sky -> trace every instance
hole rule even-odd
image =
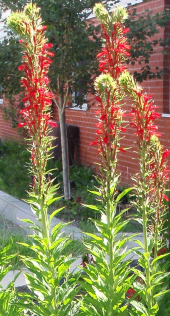
[[[112,6],[115,7],[118,5],[124,7],[126,7],[131,4],[132,5],[137,4],[143,2],[143,0],[120,0],[119,3],[118,3]],[[93,15],[95,14],[91,14],[89,17],[89,19],[95,16]]]

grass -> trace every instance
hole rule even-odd
[[[27,196],[26,190],[30,189],[29,188],[29,183],[31,182],[31,178],[29,174],[28,176],[27,169],[27,165],[29,161],[29,157],[30,155],[28,151],[26,150],[24,145],[19,143],[10,141],[11,142],[3,142],[0,148],[0,190],[1,190],[9,194],[18,198],[19,199],[26,198]]]
[[[31,246],[32,245],[32,241],[28,237],[18,234],[13,235],[9,234],[4,234],[6,235],[0,236],[0,250],[9,244],[11,244],[11,248],[8,250],[8,254],[6,255],[15,255],[10,261],[13,270],[21,268],[25,267],[24,266],[24,264],[21,259],[21,256],[32,257],[36,257],[34,251],[20,244],[20,243],[22,239],[22,243],[26,243]],[[75,257],[83,255],[86,253],[86,249],[81,240],[71,240],[70,244],[66,247],[64,253],[63,251],[63,255],[67,255],[71,253],[72,253],[73,257]]]
[[[11,246],[6,255],[14,255],[14,256],[10,261],[10,263],[12,267],[12,269],[16,269],[20,268],[24,266],[24,264],[21,259],[21,256],[31,257],[35,257],[35,255],[34,251],[29,248],[26,247],[19,243],[26,243],[31,246],[32,245],[32,241],[23,229],[15,225],[14,224],[11,228],[11,223],[7,220],[1,215],[0,216],[0,228],[1,232],[0,239],[0,250],[4,248],[6,246],[10,244],[11,244]],[[78,240],[72,239],[70,243],[65,249],[63,253],[65,255],[69,255],[71,252],[74,258],[78,256],[83,255],[87,252],[86,251],[84,244],[83,246],[82,240]]]

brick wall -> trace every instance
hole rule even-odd
[[[68,124],[78,125],[80,129],[80,146],[79,151],[80,157],[80,163],[94,166],[95,162],[99,162],[101,158],[97,155],[95,146],[90,146],[90,143],[95,139],[95,125],[96,121],[94,112],[96,108],[95,105],[86,111],[81,111],[70,109],[66,109],[66,120]],[[169,68],[169,63],[170,55],[162,55],[162,49],[159,45],[154,48],[154,53],[151,59],[150,66],[154,68],[157,66],[161,69],[165,70],[167,74],[161,79],[155,79],[142,83],[144,89],[148,94],[153,93],[153,99],[155,100],[155,104],[160,107],[158,111],[160,114],[169,112],[169,75],[167,72]],[[135,150],[133,130],[129,127],[127,127],[127,131],[122,142],[122,147],[132,147],[125,153],[119,153],[119,161],[118,165],[122,175],[121,178],[122,183],[127,184],[130,182],[130,176],[138,171],[138,163],[137,156],[132,152]],[[162,0],[150,0],[150,1],[143,3],[137,5],[137,13],[141,13],[147,9],[152,9],[153,14],[160,13],[165,7],[165,5],[170,7],[169,0],[166,1],[166,3]],[[167,148],[170,148],[170,117],[162,117],[156,122],[162,135],[161,140],[163,145]],[[159,33],[153,38],[156,39],[163,38],[170,35],[170,25],[167,25],[166,29],[159,28]],[[127,100],[125,107],[128,113],[130,109],[130,102]],[[54,118],[58,121],[57,111],[55,108],[54,113]],[[133,73],[134,67],[130,66],[129,69],[131,73]],[[140,67],[135,64],[135,69],[140,69]]]
[[[3,140],[9,140],[20,141],[22,138],[19,129],[17,127],[15,128],[12,127],[12,123],[8,120],[4,120],[4,116],[1,110],[0,112],[0,138]],[[4,98],[3,103],[3,107],[7,107],[8,105],[7,99],[6,101]]]
[[[80,135],[79,154],[79,163],[87,165],[95,165],[95,163],[100,161],[99,155],[97,155],[95,146],[90,146],[90,143],[94,140],[96,127],[95,126],[96,120],[94,112],[97,106],[92,106],[89,110],[85,111],[72,109],[66,109],[66,123],[79,126]],[[135,137],[131,128],[127,126],[127,131],[122,142],[122,147],[132,147],[125,154],[121,153],[119,155],[119,163],[118,165],[122,175],[121,178],[122,183],[127,184],[130,182],[130,176],[134,174],[138,169],[138,162],[134,153],[132,152],[135,147],[133,142]],[[161,79],[148,80],[141,85],[147,93],[153,93],[153,99],[155,100],[155,104],[159,106],[158,113],[169,113],[169,75],[168,73]],[[170,7],[169,0],[149,0],[148,2],[142,3],[137,5],[137,13],[142,13],[144,10],[149,9],[153,10],[153,14],[160,12],[165,9],[165,5]],[[156,122],[159,127],[159,130],[162,135],[161,139],[162,143],[166,148],[170,148],[170,115],[162,117]],[[170,55],[162,55],[162,48],[158,46],[154,48],[155,52],[151,58],[151,67],[157,66],[164,69],[167,72],[169,68],[169,63]],[[16,139],[16,132],[10,128],[9,123],[3,123],[2,118],[0,114],[0,137],[3,139],[11,137],[12,139]],[[154,38],[163,38],[170,35],[170,23],[165,30],[160,28],[159,32]],[[57,109],[54,107],[54,119],[58,122],[58,116]],[[130,109],[130,102],[127,100],[125,107],[128,113]],[[128,69],[133,73],[133,66]],[[93,100],[93,96],[89,95],[88,98]]]

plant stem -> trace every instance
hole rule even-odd
[[[142,151],[141,164],[142,184],[142,193],[143,197],[142,206],[143,229],[144,245],[144,257],[146,261],[145,267],[146,281],[146,299],[147,305],[148,315],[151,316],[152,300],[152,292],[150,288],[151,286],[150,273],[151,269],[150,264],[150,255],[148,251],[148,242],[147,233],[148,223],[147,204],[147,193],[145,187],[146,175],[146,171],[147,151],[147,146],[145,142],[143,142],[142,145]]]

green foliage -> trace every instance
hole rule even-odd
[[[15,233],[16,234],[11,234],[11,232],[8,233],[8,235],[6,231],[5,235],[2,235],[0,239],[1,249],[2,249],[10,244],[11,244],[11,247],[9,251],[8,250],[8,254],[12,256],[10,263],[13,269],[18,269],[19,267],[23,267],[23,263],[21,260],[21,256],[27,256],[34,255],[34,252],[29,249],[29,248],[27,249],[23,246],[19,244],[21,241],[22,240],[23,242],[27,242],[30,247],[31,245],[31,240],[25,236],[24,238],[23,234]]]
[[[11,316],[16,315],[20,316],[23,315],[23,311],[27,306],[24,301],[23,307],[19,304],[17,294],[15,290],[14,285],[15,280],[18,276],[18,273],[12,282],[10,282],[6,289],[2,288],[1,282],[3,278],[11,269],[11,263],[13,259],[14,261],[15,254],[11,254],[11,252],[12,244],[10,240],[7,245],[3,245],[0,249],[0,316]]]
[[[30,235],[31,241],[31,246],[28,242],[19,243],[27,248],[25,249],[34,251],[34,256],[21,256],[22,260],[29,270],[25,275],[32,293],[28,299],[32,298],[33,303],[29,305],[30,312],[37,316],[54,315],[60,316],[69,314],[75,304],[73,303],[78,290],[76,286],[78,275],[70,273],[69,268],[75,260],[71,255],[64,255],[63,251],[71,242],[70,238],[61,232],[69,223],[60,223],[52,228],[51,225],[52,219],[60,210],[55,211],[48,217],[48,208],[54,201],[58,200],[56,193],[59,184],[53,184],[53,179],[49,178],[49,171],[47,169],[47,161],[52,158],[52,143],[53,137],[49,135],[51,131],[49,123],[51,99],[55,96],[49,92],[47,72],[50,62],[46,49],[52,44],[48,44],[44,34],[44,30],[38,8],[31,3],[24,8],[23,12],[17,13],[12,13],[8,18],[8,22],[12,28],[21,36],[25,55],[25,61],[21,67],[25,67],[25,77],[22,79],[26,81],[24,96],[30,100],[25,103],[25,108],[29,109],[26,116],[25,124],[29,133],[29,139],[26,140],[29,144],[29,150],[31,154],[29,170],[33,178],[32,186],[28,192],[29,197],[27,201],[35,215],[37,221],[35,223],[28,219],[24,220],[34,232]],[[34,303],[35,291],[37,304]],[[24,301],[19,304],[24,308]]]
[[[36,291],[37,299],[38,304],[31,306],[31,311],[38,315],[46,315],[49,313],[59,315],[67,315],[74,305],[73,300],[79,289],[75,287],[78,277],[75,273],[74,276],[69,272],[69,268],[74,261],[71,255],[64,255],[63,251],[71,242],[68,237],[64,237],[59,231],[66,225],[58,224],[52,230],[50,237],[50,248],[47,239],[37,234],[30,236],[32,240],[32,245],[25,243],[22,244],[28,249],[30,249],[34,252],[34,256],[23,256],[22,259],[29,270],[29,273],[26,273],[26,278],[29,282],[29,287],[33,292]],[[34,227],[36,231],[38,227]],[[32,298],[34,298],[33,294]]]
[[[169,153],[169,150],[164,150],[158,139],[159,134],[150,132],[150,128],[158,129],[153,123],[156,117],[159,117],[159,114],[155,113],[155,107],[150,97],[143,93],[143,89],[138,85],[130,74],[126,71],[120,76],[120,83],[132,101],[132,108],[131,113],[134,114],[132,123],[138,138],[136,142],[138,148],[140,172],[134,177],[135,183],[136,200],[134,203],[137,208],[139,215],[139,222],[141,218],[143,229],[143,234],[144,240],[143,244],[137,241],[142,250],[142,254],[138,250],[134,250],[140,259],[138,259],[139,265],[144,269],[144,274],[134,270],[135,274],[141,279],[133,284],[133,290],[139,294],[140,302],[131,300],[132,309],[132,313],[137,310],[139,315],[144,315],[153,316],[158,314],[159,310],[159,306],[162,306],[162,302],[168,294],[169,282],[169,254],[160,255],[162,248],[166,251],[167,236],[163,237],[165,228],[164,223],[167,212],[163,199],[166,198],[165,192],[168,179],[167,171],[167,167],[165,159]],[[150,255],[153,251],[153,261],[150,260]],[[170,307],[167,306],[166,313]]]
[[[131,249],[126,252],[126,244],[133,236],[126,237],[121,233],[128,221],[121,221],[126,210],[117,213],[119,203],[128,195],[131,189],[126,189],[118,195],[117,188],[119,177],[116,171],[117,163],[117,153],[120,149],[119,144],[119,131],[109,132],[107,138],[102,135],[99,143],[103,160],[100,169],[99,185],[91,193],[97,196],[97,205],[89,205],[89,209],[100,214],[100,218],[92,220],[99,234],[86,233],[90,240],[84,241],[84,245],[93,257],[93,264],[87,264],[82,276],[78,273],[70,273],[69,268],[74,262],[71,252],[71,243],[70,236],[65,236],[61,231],[70,223],[60,223],[50,230],[52,217],[58,215],[61,210],[52,210],[52,214],[48,217],[48,207],[61,199],[55,194],[58,187],[50,177],[51,170],[47,170],[47,162],[51,157],[51,138],[41,132],[39,123],[38,127],[32,137],[32,146],[34,157],[32,157],[33,165],[30,169],[35,181],[30,191],[28,200],[40,225],[34,223],[27,219],[25,220],[33,230],[34,234],[30,236],[31,242],[25,240],[19,245],[26,248],[26,253],[20,257],[30,272],[25,274],[30,288],[33,293],[26,296],[22,295],[22,299],[19,304],[11,283],[6,291],[0,291],[0,314],[9,316],[22,315],[23,310],[27,309],[35,316],[59,315],[106,316],[158,316],[159,310],[168,316],[169,310],[168,303],[164,309],[163,296],[169,294],[166,290],[169,279],[169,272],[167,272],[167,260],[168,254],[158,256],[154,254],[153,260],[150,260],[150,254],[154,247],[159,244],[160,225],[154,224],[158,230],[148,236],[149,223],[153,219],[151,215],[159,215],[163,193],[161,185],[157,187],[157,206],[153,197],[149,200],[151,192],[149,184],[153,185],[155,180],[166,179],[164,159],[168,152],[161,152],[162,148],[158,142],[153,144],[149,142],[148,136],[145,143],[141,138],[140,157],[141,177],[136,177],[138,187],[136,187],[138,207],[142,216],[144,244],[137,240],[138,247],[133,248],[139,258],[138,262],[145,272],[134,268],[130,270],[128,266],[130,262],[126,257],[131,254]],[[118,109],[113,106],[118,102],[118,97],[115,91],[111,94],[112,87],[108,85],[105,94],[104,102],[98,97],[103,108],[103,102],[107,111],[111,110],[107,118],[109,123],[109,119],[113,119],[111,112]],[[136,106],[142,101],[140,105],[140,112],[151,103],[150,97],[143,95],[132,79],[130,83],[133,91],[130,95]],[[10,244],[5,248],[0,249],[0,279],[10,270],[9,263],[12,257],[7,254]],[[120,8],[114,14],[114,24],[116,36],[122,36],[123,30],[120,22],[117,26],[117,19],[125,17]],[[122,117],[122,112],[117,112],[111,124],[120,127]],[[153,177],[147,177],[156,163],[160,163],[158,170],[164,170]],[[115,58],[111,72],[117,83],[119,75],[114,69],[120,61]],[[93,179],[90,171],[84,174],[81,170],[81,175],[86,178],[85,186]],[[134,294],[128,303],[126,293],[129,287],[133,287]],[[73,181],[79,183],[79,168],[77,172],[73,173]],[[129,81],[127,75],[122,78],[122,85]],[[104,121],[103,128],[108,129],[104,116],[100,121]],[[116,48],[110,52],[114,60],[116,53]],[[104,18],[108,19],[108,12],[103,10]],[[103,93],[103,89],[98,89],[99,95]],[[155,159],[157,153],[161,155],[159,159]],[[140,98],[135,99],[135,92],[138,97],[140,91]],[[165,175],[165,178],[158,178],[161,174]],[[78,293],[83,290],[83,296]],[[66,14],[68,8],[64,7]],[[80,203],[80,198],[76,202]]]
[[[0,147],[1,152],[0,161],[0,190],[5,191],[5,192],[14,196],[20,199],[27,197],[26,192],[29,188],[29,184],[32,182],[31,175],[28,175],[28,171],[27,171],[29,160],[29,154],[24,144],[20,144],[16,142],[8,141],[7,142],[3,142],[1,148]]]
[[[133,277],[129,276],[129,271],[128,267],[129,261],[125,259],[132,250],[126,251],[125,246],[129,238],[119,234],[127,224],[126,220],[122,221],[122,217],[124,210],[117,214],[117,208],[118,204],[121,200],[131,189],[127,189],[118,195],[116,190],[119,179],[119,175],[117,171],[117,154],[119,150],[119,132],[121,128],[122,118],[122,113],[118,103],[123,97],[122,93],[117,94],[118,86],[118,79],[121,72],[121,66],[125,55],[119,49],[118,44],[123,47],[126,45],[126,39],[122,34],[124,29],[123,26],[125,15],[124,9],[118,8],[112,16],[102,6],[102,4],[96,4],[94,10],[101,25],[106,42],[103,48],[103,62],[105,66],[101,75],[96,79],[95,84],[99,106],[98,128],[96,141],[101,160],[101,164],[99,168],[100,173],[98,179],[100,185],[99,189],[94,192],[100,201],[99,206],[89,205],[90,209],[98,211],[101,216],[100,220],[93,220],[98,232],[97,235],[86,233],[92,238],[90,242],[84,243],[87,248],[89,253],[93,256],[93,264],[87,264],[84,271],[86,272],[82,284],[85,290],[86,294],[82,303],[80,315],[117,315],[127,316],[128,312],[126,300],[126,293],[132,281]],[[119,71],[115,71],[118,67]]]
[[[158,65],[153,69],[150,64],[150,59],[154,52],[154,48],[160,45],[165,47],[165,43],[163,39],[151,39],[154,35],[158,34],[158,27],[160,26],[165,27],[166,23],[170,19],[170,15],[169,11],[164,11],[158,14],[158,12],[155,16],[151,10],[147,10],[143,13],[137,14],[136,12],[136,8],[134,8],[126,22],[127,27],[129,27],[130,31],[127,36],[130,44],[132,48],[130,52],[131,54],[130,58],[127,61],[128,64],[135,65],[139,64],[140,68],[140,71],[134,70],[134,76],[137,81],[141,82],[144,80],[156,78],[161,78],[164,73],[164,69],[160,69]]]
[[[9,141],[7,142],[2,142],[1,150],[0,165],[0,190],[1,190],[19,199],[23,199],[27,197],[27,193],[29,186],[32,182],[32,178],[27,169],[29,165],[29,157],[30,155],[26,148],[24,144],[22,144],[15,142]],[[70,177],[72,185],[72,199],[68,201],[61,199],[55,203],[50,207],[50,212],[58,207],[65,207],[57,216],[65,220],[70,220],[87,221],[89,217],[96,218],[98,213],[90,210],[82,206],[82,204],[98,204],[93,195],[93,194],[86,190],[93,190],[94,185],[98,185],[94,174],[92,168],[75,165],[70,166]],[[55,161],[49,159],[47,168],[52,171],[48,172],[52,178],[56,178],[56,183],[60,183],[62,189],[62,167],[61,160]],[[62,191],[60,189],[58,195],[60,195]]]
[[[87,205],[92,204],[97,205],[98,203],[94,196],[91,192],[95,186],[99,186],[95,178],[92,168],[75,165],[70,166],[71,193],[71,200],[65,200],[64,198],[60,199],[57,203],[55,203],[51,206],[49,210],[50,212],[57,207],[64,207],[62,211],[56,216],[66,221],[71,220],[75,220],[75,223],[79,226],[84,227],[88,221],[89,217],[92,218],[99,218],[100,214],[94,210],[90,210],[83,205],[89,204]],[[53,166],[60,166],[59,173],[57,169],[54,172],[54,177],[56,176],[58,182],[62,181],[61,164],[59,165],[59,162],[53,162]],[[59,195],[62,193],[59,189]],[[58,177],[57,175],[58,172]],[[62,182],[61,185],[62,187]]]
[[[87,89],[87,82],[89,90],[91,83],[92,85],[91,77],[97,70],[96,54],[100,40],[95,36],[93,24],[86,27],[86,19],[88,15],[86,8],[92,8],[95,2],[92,0],[90,2],[86,0],[83,1],[77,0],[73,2],[60,0],[56,2],[49,1],[44,8],[44,0],[37,0],[36,3],[41,9],[41,15],[44,22],[47,27],[47,35],[49,40],[53,45],[53,50],[55,54],[53,59],[53,63],[50,68],[49,76],[51,80],[51,87],[54,93],[59,93],[60,95],[64,95],[64,84],[69,84],[69,92],[76,89],[82,89],[85,96]],[[14,36],[9,33],[9,38],[4,41],[1,45],[0,53],[1,57],[2,67],[1,79],[5,94],[9,95],[12,87],[14,95],[21,91],[20,84],[20,74],[17,68],[21,62],[20,46],[18,44],[17,40],[14,39]],[[7,59],[11,51],[11,62],[5,58],[5,61],[10,69],[10,74],[5,73],[5,70],[3,62],[4,50],[6,52]],[[12,55],[16,50],[16,56]],[[14,62],[16,67],[11,66]],[[80,104],[84,100],[79,100]],[[10,2],[6,4],[10,6]],[[90,35],[93,40],[88,37]],[[83,41],[79,40],[83,37]],[[17,74],[17,81],[16,78],[16,72]],[[16,4],[15,11],[17,8]]]
[[[126,242],[131,238],[130,235],[127,239],[124,235],[119,235],[119,238],[116,237],[125,225],[126,221],[122,223],[121,218],[124,212],[120,212],[117,216],[112,215],[112,224],[108,225],[106,214],[102,212],[102,221],[94,221],[95,224],[100,236],[87,233],[87,236],[91,237],[91,240],[84,243],[88,250],[88,252],[92,254],[94,259],[94,263],[87,265],[84,270],[85,274],[83,277],[83,282],[81,283],[87,294],[84,299],[81,307],[81,311],[80,315],[110,315],[110,311],[114,311],[114,315],[128,315],[127,304],[126,305],[125,294],[129,288],[129,284],[132,282],[132,278],[129,273],[131,272],[128,267],[129,261],[125,259],[129,252],[126,252],[125,247]],[[112,213],[116,214],[115,210],[116,204],[112,209]]]

